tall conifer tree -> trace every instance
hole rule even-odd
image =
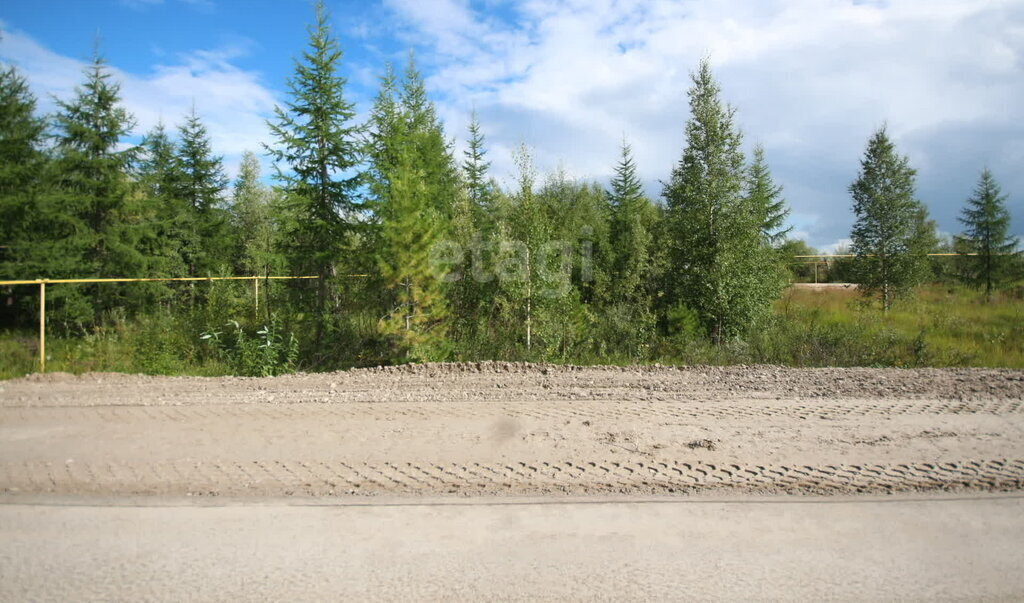
[[[775,184],[765,159],[763,147],[759,144],[754,147],[753,154],[753,159],[747,171],[746,192],[747,199],[753,209],[760,214],[762,223],[761,232],[766,241],[775,246],[781,243],[792,229],[783,227],[789,214],[789,210],[782,195],[782,186]]]
[[[154,234],[144,252],[161,263],[152,276],[184,277],[190,275],[188,268],[188,258],[198,246],[197,235],[194,228],[194,214],[191,203],[179,197],[183,179],[177,152],[177,146],[167,133],[162,120],[144,136],[136,169],[139,187],[144,198],[143,203]]]
[[[0,279],[32,276],[26,270],[25,262],[35,235],[33,231],[38,225],[34,224],[37,199],[42,184],[41,173],[45,167],[46,158],[42,150],[46,121],[36,115],[36,100],[23,76],[12,66],[0,68]]]
[[[872,135],[866,148],[857,180],[850,187],[856,221],[851,234],[856,279],[864,295],[880,294],[883,310],[887,311],[895,298],[907,294],[926,277],[928,270],[927,251],[934,238],[934,226],[930,232],[926,209],[915,197],[915,185],[916,173],[905,156],[899,155],[884,126]]]
[[[608,293],[610,302],[601,320],[604,344],[633,358],[642,354],[654,334],[655,316],[651,309],[651,294],[655,253],[654,244],[654,230],[659,217],[657,210],[644,194],[630,146],[624,138],[620,150],[620,159],[615,168],[609,190],[605,192],[610,210],[609,244],[606,253],[610,258]]]
[[[446,222],[450,222],[460,186],[459,177],[452,150],[452,143],[446,138],[442,124],[438,118],[434,104],[428,97],[423,79],[416,65],[413,55],[410,51],[399,96],[406,138],[405,144],[410,145],[413,155],[412,159],[421,171],[429,192],[429,199]]]
[[[489,208],[492,192],[488,175],[488,171],[491,164],[486,158],[485,139],[478,121],[476,112],[472,111],[468,130],[470,135],[467,148],[463,153],[464,157],[462,168],[469,199],[476,211],[481,213],[486,212]]]
[[[222,164],[222,157],[213,154],[208,132],[194,106],[179,129],[180,142],[177,146],[176,168],[178,189],[175,198],[186,203],[186,210],[192,229],[187,257],[190,276],[206,276],[221,268],[228,259],[226,252],[229,248],[226,228],[227,216],[223,206],[223,195],[228,183]]]
[[[140,239],[150,235],[146,221],[137,219],[140,212],[137,196],[131,194],[132,183],[128,176],[139,148],[120,146],[135,125],[133,117],[121,105],[120,88],[97,51],[85,71],[85,81],[69,100],[58,100],[55,118],[55,192],[48,196],[42,213],[50,225],[49,238],[38,245],[41,265],[46,267],[43,276],[69,276],[123,277],[144,276],[149,275],[151,259],[141,252]],[[136,299],[151,289],[147,287],[124,288],[94,287],[88,295],[80,295],[80,288],[65,288],[54,296],[67,296],[62,305],[65,320],[90,321],[96,308],[109,308],[128,299]]]
[[[651,270],[653,236],[652,229],[657,218],[657,212],[644,194],[642,184],[636,172],[636,166],[630,146],[624,139],[620,149],[620,160],[615,169],[615,174],[610,184],[611,188],[607,193],[612,212],[611,219],[611,245],[614,256],[613,265],[614,282],[612,287],[613,295],[618,301],[646,306],[649,300],[645,290],[648,284]]]
[[[448,267],[437,262],[437,251],[448,242],[460,195],[457,170],[434,105],[427,96],[425,86],[410,54],[400,89],[389,67],[371,113],[371,153],[376,216],[380,223],[379,266],[387,292],[385,303],[393,309],[381,323],[383,331],[392,336],[402,354],[421,359],[442,357],[446,352],[444,320],[447,316],[446,284]]]
[[[993,291],[1007,276],[1017,244],[1017,240],[1009,235],[1010,215],[1006,207],[1007,196],[1003,194],[999,185],[988,168],[982,171],[975,189],[959,219],[966,229],[960,239],[960,248],[965,252],[977,255],[961,257],[961,262],[966,268],[965,273],[969,282],[984,288],[986,299],[990,299]]]
[[[144,137],[142,143],[142,154],[140,158],[138,171],[140,176],[140,180],[148,196],[152,198],[176,196],[183,187],[181,181],[177,153],[177,146],[168,134],[165,126],[161,120]]]
[[[329,24],[329,16],[322,2],[317,2],[315,23],[309,28],[309,45],[287,83],[289,99],[284,106],[275,107],[275,118],[268,124],[276,144],[267,147],[276,164],[276,177],[282,183],[290,210],[296,219],[286,236],[294,270],[317,275],[316,322],[316,346],[320,347],[328,311],[332,313],[338,301],[333,277],[348,266],[347,256],[354,246],[354,235],[360,224],[359,188],[363,184],[361,127],[354,123],[355,105],[344,96],[345,78],[338,73],[342,52]]]
[[[371,204],[374,211],[379,213],[381,206],[387,203],[390,193],[389,175],[396,169],[404,129],[398,100],[399,84],[391,63],[385,63],[385,73],[381,79],[379,89],[371,110],[368,131],[368,141],[366,153],[370,161],[367,172],[370,185]]]
[[[441,286],[442,278],[432,260],[436,245],[445,229],[444,221],[433,205],[423,171],[417,167],[415,156],[410,144],[400,150],[395,167],[389,175],[391,193],[382,222],[382,236],[386,251],[380,258],[380,269],[386,285],[394,292],[392,308],[382,321],[382,331],[393,339],[398,359],[419,361],[443,359],[447,351],[445,334],[446,330],[447,309]]]
[[[213,153],[207,128],[202,122],[194,106],[179,129],[180,142],[177,146],[177,159],[181,177],[179,196],[188,201],[199,215],[209,214],[222,205],[222,195],[227,186],[228,180],[223,169],[223,158]]]

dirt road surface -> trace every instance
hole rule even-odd
[[[610,494],[665,495],[748,493],[848,494],[911,491],[1013,491],[1024,485],[1024,371],[997,370],[789,369],[765,367],[617,369],[484,363],[401,367],[263,379],[170,378],[114,375],[48,375],[0,383],[0,490],[3,494],[335,497],[397,495],[514,496]]]
[[[896,496],[886,501],[772,500],[764,503],[695,501],[646,504],[479,504],[301,507],[260,504],[220,507],[54,507],[0,506],[0,600],[44,600],[235,600],[471,600],[618,601],[641,600],[1021,600],[1024,596],[1024,524],[1022,499],[929,500],[909,501]]]
[[[753,598],[873,600],[951,598],[1021,600],[1024,593],[1024,371],[729,368],[584,368],[484,363],[386,368],[268,379],[45,375],[0,383],[0,600],[225,599],[599,600]]]

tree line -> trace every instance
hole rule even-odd
[[[719,344],[742,339],[766,319],[790,277],[795,243],[787,238],[787,204],[759,145],[745,157],[741,132],[706,59],[691,75],[685,145],[656,201],[646,197],[629,143],[623,140],[609,185],[574,180],[561,171],[540,175],[525,143],[515,152],[516,178],[508,188],[492,178],[483,128],[473,114],[465,152],[458,158],[411,55],[400,74],[387,65],[367,123],[359,123],[341,71],[342,51],[319,4],[306,47],[287,83],[287,99],[268,121],[271,137],[264,148],[244,154],[235,182],[230,182],[196,106],[175,126],[157,125],[135,146],[125,143],[136,125],[104,60],[96,53],[73,96],[58,100],[55,114],[41,117],[25,79],[12,65],[0,70],[0,279],[94,277],[200,277],[222,275],[316,275],[317,280],[265,284],[262,314],[245,320],[275,320],[301,335],[304,362],[319,367],[417,360],[503,358],[644,360],[665,337],[697,337]],[[851,277],[884,308],[929,278],[926,254],[938,246],[935,225],[915,193],[915,173],[882,126],[869,140],[856,181],[850,186],[854,215]],[[53,324],[69,331],[88,328],[113,312],[142,313],[165,309],[198,313],[198,329],[245,315],[245,291],[192,284],[140,283],[52,287]],[[989,294],[1010,278],[1017,244],[1010,236],[1006,198],[987,169],[963,212],[964,232],[954,243],[966,255],[961,273]],[[11,327],[28,322],[35,299],[27,290],[4,289],[0,321]],[[263,184],[257,151],[274,161],[273,187]]]

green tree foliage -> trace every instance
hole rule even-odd
[[[630,145],[624,139],[620,151],[620,159],[606,195],[611,214],[608,251],[609,295],[608,303],[599,322],[604,325],[601,338],[610,350],[623,350],[631,357],[643,357],[654,334],[655,320],[651,299],[657,253],[654,247],[656,227],[660,217],[657,210],[644,194],[642,184],[638,176]]]
[[[493,300],[481,306],[481,312],[487,316],[488,354],[537,359],[566,359],[578,353],[596,333],[592,333],[595,317],[588,304],[598,305],[606,298],[608,282],[605,257],[608,252],[609,212],[604,192],[599,186],[572,181],[561,169],[553,174],[538,188],[531,152],[522,144],[513,157],[517,167],[516,187],[510,195],[497,197],[495,216],[496,223],[491,255],[493,270]]]
[[[338,73],[342,53],[328,23],[329,17],[322,4],[317,3],[315,23],[309,29],[309,44],[300,61],[296,61],[294,76],[286,82],[290,99],[282,106],[275,107],[275,119],[268,124],[276,144],[266,147],[276,163],[276,175],[284,188],[289,212],[294,218],[284,236],[294,271],[317,275],[316,320],[316,347],[321,347],[326,315],[336,313],[339,301],[333,277],[351,265],[347,258],[355,245],[355,235],[360,223],[359,187],[363,184],[361,127],[354,123],[355,105],[344,97],[345,78]]]
[[[415,64],[414,57],[410,51],[399,97],[402,113],[405,142],[412,154],[412,159],[419,167],[432,202],[441,216],[449,223],[461,186],[458,170],[453,155],[451,142],[447,139],[433,103],[427,96],[423,79]]]
[[[184,176],[180,167],[177,146],[167,133],[162,121],[143,137],[137,171],[138,182],[141,192],[153,218],[152,225],[155,236],[147,253],[162,262],[159,274],[182,278],[190,275],[188,258],[197,255],[200,245],[194,222],[194,212],[191,204],[180,196]]]
[[[447,271],[455,266],[441,267],[439,254],[456,242],[451,238],[453,224],[461,227],[460,237],[466,242],[471,238],[472,223],[466,211],[459,212],[460,200],[464,199],[451,150],[433,104],[427,97],[423,82],[411,54],[400,87],[390,68],[386,72],[371,115],[369,146],[374,212],[379,225],[379,239],[376,246],[379,267],[385,289],[384,305],[392,309],[381,322],[382,331],[391,339],[400,355],[421,359],[444,357],[447,353],[445,321],[448,317],[448,298],[457,288],[447,286]],[[453,258],[448,264],[459,264],[459,258]]]
[[[884,126],[873,134],[868,143],[857,180],[849,186],[856,220],[851,233],[851,251],[855,256],[855,279],[864,295],[880,295],[883,310],[888,311],[894,299],[910,292],[928,276],[927,254],[935,244],[934,224],[928,220],[926,209],[915,197],[916,171],[909,166],[909,159],[898,154]]]
[[[671,302],[683,304],[696,313],[711,338],[718,344],[742,335],[759,319],[767,315],[782,286],[777,257],[769,251],[761,234],[765,217],[760,207],[752,207],[750,199],[743,194],[745,175],[740,133],[733,123],[735,110],[720,101],[720,90],[706,59],[692,76],[692,86],[689,91],[691,116],[686,127],[686,148],[663,192],[669,211],[667,227],[670,259],[668,274]]]
[[[784,241],[791,228],[784,228],[789,212],[786,202],[782,195],[782,187],[774,183],[764,155],[764,148],[760,145],[755,145],[753,152],[753,159],[747,171],[746,186],[746,194],[748,203],[762,216],[761,234],[773,246],[777,245]]]
[[[267,276],[278,274],[284,270],[284,259],[278,251],[279,239],[278,225],[274,219],[275,207],[274,192],[260,181],[260,166],[257,157],[250,151],[243,154],[238,176],[233,189],[231,222],[237,235],[237,246],[234,252],[234,264],[236,273],[244,275]]]
[[[205,276],[218,272],[227,260],[224,250],[229,249],[227,231],[227,213],[224,208],[223,197],[228,181],[222,167],[222,157],[213,154],[207,129],[193,108],[179,129],[180,142],[176,149],[174,198],[185,203],[180,220],[191,227],[184,250],[189,276]]]
[[[23,76],[11,65],[0,70],[0,279],[7,279],[33,276],[26,272],[24,264],[30,251],[33,236],[33,219],[41,183],[40,174],[45,167],[46,157],[42,150],[45,130],[45,120],[36,115],[36,100]]]
[[[533,343],[535,292],[535,265],[538,246],[548,238],[546,221],[538,210],[535,194],[536,173],[531,153],[524,144],[519,147],[513,158],[517,168],[517,186],[501,209],[495,241],[494,270],[498,288],[496,295],[491,324],[492,332],[503,333],[503,353],[517,354],[522,350],[530,353]]]
[[[613,336],[618,334],[604,322],[615,285],[611,271],[614,254],[610,237],[611,211],[606,193],[597,183],[588,183],[571,179],[560,169],[547,178],[536,197],[546,227],[547,239],[539,242],[533,255],[537,283],[541,286],[535,307],[537,340],[544,345],[540,350],[544,359],[565,361],[589,350],[607,350],[618,343]],[[643,324],[634,324],[635,332],[643,332]]]
[[[177,156],[177,146],[169,136],[163,123],[159,123],[144,136],[137,155],[134,171],[136,191],[148,223],[147,228],[152,234],[142,252],[151,259],[149,274],[179,277],[189,276],[184,254],[186,249],[198,247],[197,234],[193,230],[191,207],[177,196],[180,189],[181,174]]]
[[[992,292],[1008,277],[1017,245],[1017,240],[1009,235],[1010,216],[1006,206],[1007,196],[1003,194],[999,185],[987,167],[982,171],[975,189],[959,219],[966,231],[959,237],[960,252],[977,255],[961,257],[965,281],[985,289],[986,299],[991,299]]]
[[[391,63],[385,63],[385,75],[382,76],[378,92],[371,109],[366,155],[369,159],[367,174],[369,182],[370,199],[369,208],[376,213],[379,204],[386,203],[390,195],[390,183],[387,176],[395,171],[400,151],[400,141],[403,134],[401,110],[398,100],[399,84]]]
[[[183,187],[178,161],[178,153],[177,146],[167,133],[165,125],[159,121],[156,126],[145,135],[142,142],[142,152],[138,164],[139,181],[143,188],[143,192],[151,199],[166,198],[172,198],[181,191]]]
[[[454,350],[457,356],[473,347],[478,339],[483,322],[481,316],[486,315],[495,293],[495,282],[490,271],[495,233],[494,205],[498,192],[488,173],[490,162],[485,159],[486,153],[483,134],[474,112],[471,116],[468,144],[461,167],[463,188],[458,193],[452,208],[450,249],[453,253],[454,265],[449,277],[448,294],[451,322],[449,333],[452,339],[463,344]]]
[[[0,69],[0,277],[202,276],[227,270],[238,275],[313,274],[320,279],[287,285],[268,279],[259,282],[259,313],[253,322],[251,283],[148,284],[51,287],[51,321],[80,333],[120,333],[139,320],[130,351],[146,370],[170,371],[184,355],[246,374],[423,360],[500,358],[579,362],[750,359],[894,358],[873,334],[866,353],[845,354],[851,325],[800,330],[807,320],[786,303],[777,321],[764,321],[786,278],[814,280],[812,264],[790,265],[796,256],[815,252],[803,242],[786,239],[788,209],[760,145],[745,159],[740,131],[706,60],[692,75],[684,150],[663,190],[664,205],[647,199],[630,146],[624,141],[608,187],[572,178],[563,168],[540,175],[525,143],[512,155],[517,170],[512,186],[502,187],[490,175],[491,160],[476,112],[471,116],[466,149],[458,159],[411,54],[403,72],[386,68],[366,126],[355,124],[356,106],[346,99],[341,50],[319,3],[307,46],[288,82],[288,96],[270,121],[276,188],[263,184],[256,155],[245,153],[231,191],[208,131],[194,109],[172,133],[158,123],[137,148],[127,145],[134,123],[103,60],[95,57],[75,95],[59,101],[51,124],[52,145],[25,80],[11,67]],[[860,282],[869,294],[881,294],[883,308],[925,278],[944,279],[954,270],[991,294],[1020,260],[1009,232],[1007,198],[986,169],[964,211],[965,235],[941,243],[923,205],[914,199],[914,173],[882,128],[870,139],[857,180],[850,188],[857,220],[852,237],[855,260],[833,262],[817,279]],[[28,327],[36,292],[17,298],[9,287],[0,292],[0,324]],[[925,253],[940,248],[978,254],[956,261],[925,261]],[[925,337],[914,332],[913,362],[922,362]],[[746,345],[712,347],[742,338]]]
[[[463,151],[464,158],[462,166],[466,189],[471,203],[477,214],[485,214],[489,211],[494,192],[494,187],[488,176],[488,172],[491,162],[486,159],[485,139],[475,111],[471,115],[471,119],[468,127],[469,137],[467,148]]]
[[[122,144],[134,126],[134,119],[120,104],[119,84],[114,81],[103,59],[97,53],[85,71],[85,81],[70,100],[57,100],[58,111],[54,119],[56,156],[52,180],[53,189],[39,209],[41,223],[47,224],[46,238],[35,245],[32,263],[42,277],[124,277],[145,276],[151,273],[153,259],[142,253],[156,233],[150,228],[151,216],[135,192],[129,173],[138,152],[138,147],[123,148]],[[60,302],[60,316],[67,322],[87,322],[93,319],[96,310],[128,305],[137,307],[143,299],[162,287],[106,288],[97,286],[82,288],[62,287],[53,297]]]
[[[796,239],[785,239],[778,247],[779,256],[785,264],[794,282],[824,282],[827,274],[827,266],[818,262],[820,258],[802,257],[797,257],[814,255],[819,252],[802,240]]]
[[[388,176],[391,193],[381,218],[382,230],[381,236],[385,251],[381,256],[379,267],[386,286],[393,291],[393,305],[381,322],[382,331],[393,341],[396,358],[423,361],[444,358],[446,351],[445,333],[447,312],[441,285],[444,277],[442,270],[433,260],[436,246],[444,233],[444,222],[435,206],[422,169],[418,167],[412,145],[399,152],[397,164]]]
[[[653,228],[658,219],[657,211],[644,194],[642,184],[638,176],[630,145],[623,140],[620,160],[616,167],[607,197],[611,210],[611,234],[613,294],[615,301],[643,306],[649,305],[649,286],[652,269],[653,249]]]
[[[177,148],[177,158],[180,177],[178,195],[188,201],[200,217],[211,213],[222,206],[222,194],[227,186],[228,179],[224,173],[222,164],[223,158],[213,154],[208,133],[194,106],[179,129],[180,142]]]

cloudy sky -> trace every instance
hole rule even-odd
[[[386,60],[401,63],[408,49],[414,49],[432,95],[460,150],[470,110],[476,108],[484,128],[497,177],[508,178],[511,150],[522,141],[534,148],[538,166],[606,183],[623,135],[631,142],[650,194],[656,196],[682,150],[688,75],[703,55],[710,58],[728,101],[737,107],[747,147],[762,143],[776,179],[784,186],[796,235],[825,250],[846,238],[852,219],[846,186],[855,178],[865,141],[884,122],[919,174],[918,191],[944,232],[958,232],[958,213],[984,165],[990,167],[1009,196],[1015,234],[1024,235],[1024,4],[1021,0],[634,0],[507,1],[503,0],[327,0],[345,54],[343,72],[349,80],[348,94],[365,114]],[[81,79],[80,69],[96,38],[123,85],[124,102],[137,118],[140,134],[160,120],[176,125],[194,101],[231,173],[244,150],[257,150],[268,138],[264,120],[283,97],[284,82],[303,47],[312,10],[307,0],[5,0],[0,6],[0,59],[16,64],[27,75],[45,110],[52,107],[51,95],[66,98]]]

